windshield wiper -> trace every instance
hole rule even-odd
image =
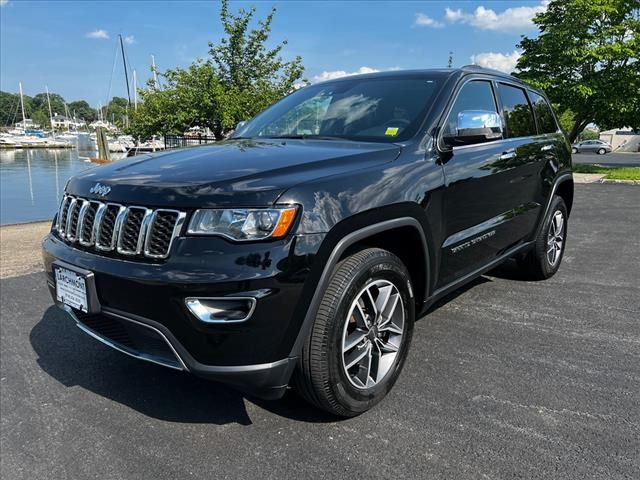
[[[326,140],[349,141],[353,141],[349,139],[344,137],[335,136],[315,135],[310,135],[299,134],[295,135],[268,136],[262,138],[281,139],[300,139],[307,140],[305,139],[322,140]]]

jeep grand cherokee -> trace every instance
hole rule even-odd
[[[339,416],[354,416],[374,406],[393,387],[407,356],[415,321],[439,298],[508,259],[515,258],[524,274],[533,279],[546,279],[558,270],[563,254],[573,196],[570,148],[544,95],[512,77],[476,67],[456,69],[391,72],[349,77],[309,86],[294,92],[237,129],[233,138],[211,145],[138,157],[88,170],[70,179],[50,234],[43,240],[44,260],[52,297],[87,334],[131,356],[226,383],[255,396],[278,399],[290,385],[312,404]]]

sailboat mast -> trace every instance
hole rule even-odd
[[[131,105],[131,99],[129,82],[128,77],[127,63],[126,62],[122,35],[119,35],[122,57],[124,68],[126,84],[127,88],[128,100],[129,108]]]
[[[154,81],[154,88],[158,88],[158,83],[156,70],[155,59],[154,55],[151,55],[152,63],[152,69]]]
[[[23,121],[23,128],[26,129],[26,118],[24,106],[23,95],[22,85],[20,81],[19,84],[19,88],[21,105]]]
[[[134,110],[137,111],[137,84],[136,71],[134,68],[133,72],[133,76],[134,94]]]
[[[52,130],[54,129],[53,122],[53,117],[51,105],[50,101],[50,97],[49,93],[48,86],[45,86],[47,96],[48,106],[50,117],[50,122]]]

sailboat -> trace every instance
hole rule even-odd
[[[27,119],[24,104],[24,98],[23,94],[22,83],[19,81],[20,104],[22,115],[22,121],[12,130],[0,136],[0,147],[5,148],[72,148],[71,144],[53,138],[47,137],[42,130],[37,129],[31,119]]]

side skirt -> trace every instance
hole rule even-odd
[[[512,248],[502,255],[496,258],[487,264],[472,272],[442,287],[435,291],[424,305],[419,315],[423,315],[429,307],[433,305],[438,300],[467,283],[487,272],[493,269],[510,258],[520,253],[529,249],[534,244],[533,240]]]

